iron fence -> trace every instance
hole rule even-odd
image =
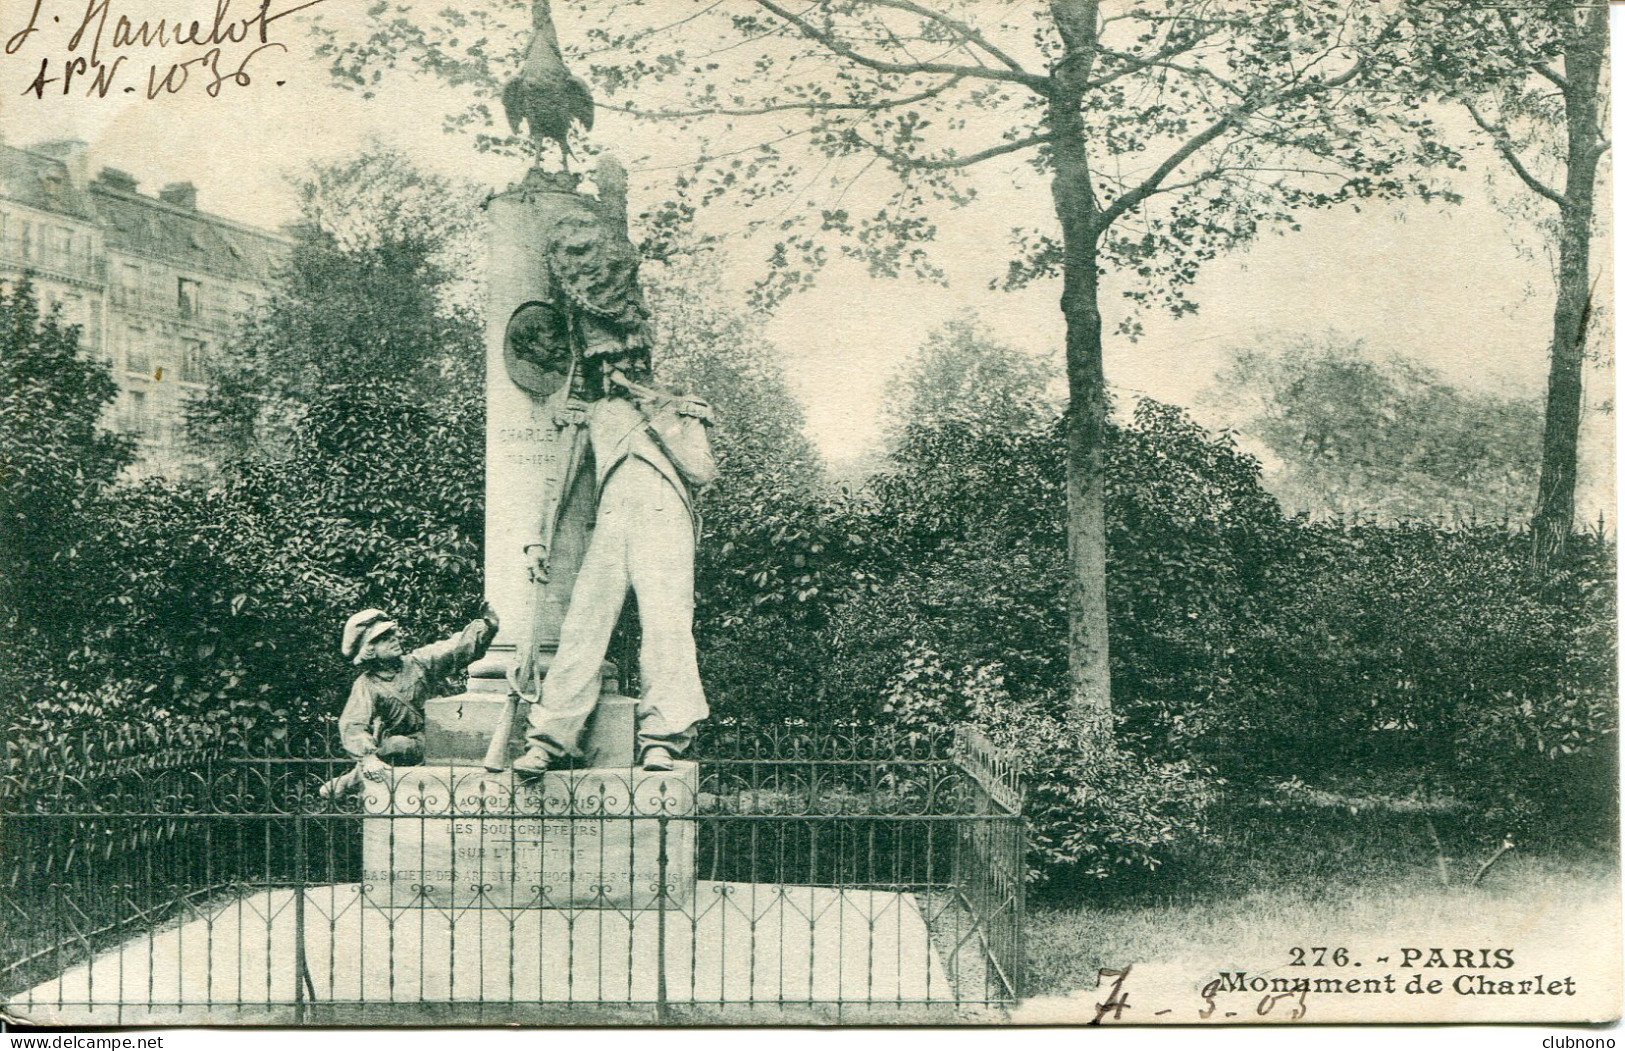
[[[975,733],[932,737],[856,727],[832,733],[799,727],[709,726],[695,763],[663,776],[628,770],[563,772],[529,783],[467,767],[400,768],[356,798],[322,799],[316,789],[349,763],[304,741],[275,755],[244,756],[216,746],[139,739],[82,749],[76,763],[7,752],[0,801],[0,997],[18,1017],[66,1024],[230,1022],[458,1022],[640,1016],[758,1022],[810,1012],[823,1017],[949,1015],[1009,1003],[1021,990],[1024,842],[1019,774]]]

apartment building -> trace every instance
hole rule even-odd
[[[136,437],[139,453],[135,474],[196,474],[207,466],[185,448],[183,414],[186,401],[201,390],[237,319],[267,293],[288,238],[200,211],[196,189],[189,183],[167,185],[155,195],[143,194],[135,176],[109,167],[91,176],[91,159],[85,143],[69,140],[19,148],[0,143],[0,282],[32,273],[43,304],[61,306],[65,319],[82,327],[84,345],[110,365],[121,389],[109,424]]]

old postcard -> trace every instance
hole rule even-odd
[[[0,787],[0,1006],[12,1026],[1157,1025],[1612,1022],[1622,1006],[1609,16],[1605,0],[525,0],[0,0],[0,611],[5,729]]]

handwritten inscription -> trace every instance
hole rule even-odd
[[[213,10],[201,18],[153,16],[139,0],[30,0],[28,18],[5,39],[4,55],[39,60],[26,66],[32,75],[20,93],[43,100],[49,96],[79,95],[104,98],[111,94],[144,94],[148,100],[198,89],[213,99],[229,86],[245,88],[256,82],[250,71],[261,52],[289,50],[285,44],[272,38],[277,21],[325,2],[321,0],[237,0],[213,0]]]

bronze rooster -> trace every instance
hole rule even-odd
[[[533,0],[533,34],[520,73],[503,87],[502,103],[512,132],[518,135],[522,123],[528,123],[539,153],[547,139],[557,142],[562,150],[564,169],[568,173],[571,153],[568,141],[571,123],[578,122],[587,131],[593,126],[594,102],[588,85],[565,66],[550,12],[550,0]]]

